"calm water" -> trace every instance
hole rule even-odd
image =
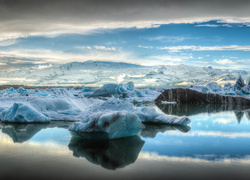
[[[210,109],[202,110],[198,108],[192,108],[187,111],[188,108],[173,111],[173,107],[165,107],[164,112],[172,114],[177,114],[188,115],[193,122],[188,126],[146,125],[146,129],[141,132],[140,136],[115,140],[96,142],[84,140],[72,137],[67,128],[72,122],[54,122],[50,124],[1,124],[2,129],[0,132],[0,179],[113,179],[164,179],[220,179],[224,178],[231,179],[250,179],[250,112],[245,109],[237,109],[233,110],[223,109],[219,112]]]

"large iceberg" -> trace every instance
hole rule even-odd
[[[73,133],[82,136],[88,137],[90,132],[106,133],[106,138],[112,139],[116,138],[132,136],[137,134],[144,126],[140,122],[149,123],[159,123],[181,125],[186,125],[190,123],[190,120],[186,117],[182,117],[168,116],[161,112],[157,112],[156,108],[150,107],[134,107],[133,104],[115,98],[111,98],[103,103],[96,104],[96,105],[89,108],[79,115],[82,119],[82,121],[74,123],[74,125],[69,128]]]
[[[103,133],[103,134],[102,138],[107,139],[114,139],[123,137],[127,137],[137,135],[144,127],[137,116],[133,113],[127,112],[120,111],[122,112],[112,111],[114,112],[101,112],[95,113],[80,122],[73,123],[75,124],[69,128],[73,133],[78,135],[80,136],[90,137],[88,133]]]
[[[50,122],[50,119],[41,113],[36,110],[32,107],[26,104],[22,103],[14,103],[13,106],[8,109],[1,112],[1,120],[4,122],[19,122],[23,123],[36,122]]]
[[[124,111],[136,114],[139,118],[141,122],[158,123],[172,124],[181,125],[185,125],[190,123],[189,119],[185,117],[180,118],[178,117],[165,115],[164,113],[159,110],[157,112],[157,109],[153,107],[136,107],[131,103],[130,103],[116,98],[112,98],[104,102],[97,104],[94,105],[85,110],[80,116],[83,119],[85,119],[94,113],[101,112],[122,111]]]

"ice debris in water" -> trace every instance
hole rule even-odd
[[[120,111],[121,112],[113,111],[111,112],[103,112],[95,113],[90,116],[82,121],[74,123],[74,125],[69,128],[71,131],[76,132],[79,136],[82,133],[94,132],[101,133],[99,132],[105,133],[107,138],[109,139],[113,139],[132,136],[137,135],[144,127],[137,116],[133,113],[126,112]]]
[[[3,110],[0,117],[3,122],[18,122],[22,123],[37,122],[49,122],[50,120],[50,119],[30,106],[26,104],[22,103],[14,103],[13,106],[6,110]]]

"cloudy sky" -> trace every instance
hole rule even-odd
[[[250,1],[214,0],[205,1],[201,0],[126,0],[85,0],[77,1],[55,0],[51,1],[41,0],[0,0],[0,70],[14,70],[36,66],[49,66],[53,64],[62,64],[70,62],[92,60],[126,62],[147,65],[170,64],[182,64],[200,66],[210,66],[221,68],[241,69],[250,70]]]

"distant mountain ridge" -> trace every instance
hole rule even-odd
[[[156,87],[177,86],[188,87],[192,85],[204,85],[213,81],[223,85],[227,82],[234,83],[239,74],[240,74],[245,81],[250,76],[250,72],[239,70],[217,69],[213,69],[211,66],[207,67],[199,67],[184,65],[169,65],[149,66],[145,66],[120,62],[96,61],[87,61],[83,62],[72,62],[60,65],[53,65],[42,69],[38,68],[33,68],[6,72],[0,71],[0,84],[18,84],[40,86],[65,86],[86,85],[94,87],[109,83],[119,83],[133,81],[137,87],[147,87],[152,86]]]

